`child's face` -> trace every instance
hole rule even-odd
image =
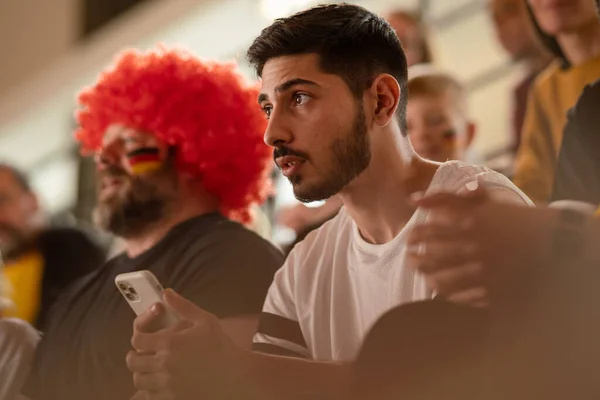
[[[461,160],[470,144],[474,134],[474,126],[460,114],[453,103],[454,97],[447,93],[440,95],[418,95],[409,99],[407,107],[407,121],[409,138],[415,150],[421,157],[438,162],[444,162],[448,160]]]

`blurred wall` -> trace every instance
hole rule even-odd
[[[33,74],[43,71],[48,64],[65,54],[76,41],[79,33],[80,0],[0,0],[0,53],[2,57],[0,64],[0,98],[4,95],[10,87],[15,86]]]

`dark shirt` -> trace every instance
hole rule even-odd
[[[569,111],[567,124],[565,128],[563,140],[559,154],[552,201],[563,200],[576,200],[600,205],[600,80],[586,87],[575,106]]]
[[[283,264],[283,257],[279,250],[254,233],[218,214],[210,214],[191,219],[173,228],[164,239],[148,251],[132,259],[123,254],[111,260],[100,270],[82,279],[60,298],[55,307],[47,331],[38,348],[32,374],[22,393],[35,400],[127,400],[133,396],[132,374],[127,369],[124,358],[131,347],[132,326],[135,315],[115,286],[114,280],[117,274],[141,270],[150,270],[165,287],[173,289],[204,309],[220,318],[254,314],[259,314],[274,273]]]
[[[36,247],[42,257],[44,264],[40,304],[40,310],[35,323],[37,329],[44,331],[47,323],[48,313],[63,291],[73,282],[102,266],[105,259],[105,251],[81,231],[70,228],[51,228],[43,231],[37,238]]]

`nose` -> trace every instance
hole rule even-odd
[[[264,142],[271,147],[276,147],[291,143],[293,140],[293,134],[289,123],[284,116],[278,114],[275,108],[271,114],[264,136]]]
[[[119,160],[118,155],[114,152],[110,146],[105,146],[96,152],[94,156],[95,163],[98,170],[102,171],[111,166],[118,164]]]

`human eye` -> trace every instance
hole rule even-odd
[[[297,92],[293,94],[293,102],[294,106],[300,106],[306,104],[306,103],[310,98],[309,94]]]
[[[265,115],[267,119],[269,119],[271,115],[273,106],[266,104],[268,105],[261,106],[261,108]]]

